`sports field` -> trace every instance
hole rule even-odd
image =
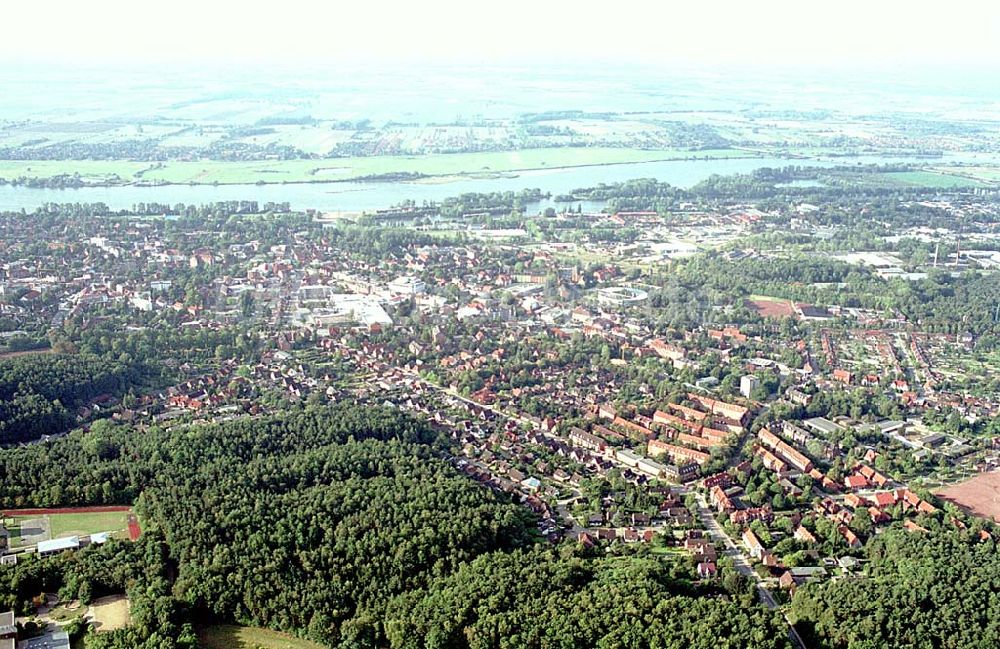
[[[248,161],[172,161],[156,163],[81,160],[55,161],[0,161],[0,177],[10,180],[21,177],[38,178],[77,174],[86,182],[95,184],[111,182],[117,177],[123,182],[152,182],[179,184],[238,184],[308,182],[344,180],[369,176],[410,173],[432,176],[451,176],[584,166],[619,164],[693,158],[711,159],[755,156],[751,152],[728,149],[697,151],[678,149],[644,150],[602,147],[558,147],[507,151],[405,156],[380,156],[314,160]]]
[[[70,536],[82,536],[102,532],[110,532],[123,536],[128,526],[128,508],[118,508],[118,511],[95,511],[47,513],[42,510],[36,513],[29,510],[7,512],[6,521],[11,534],[11,547],[19,547],[36,544],[43,541]]]
[[[201,629],[198,633],[199,645],[201,649],[321,649],[321,645],[270,630],[250,627],[241,627],[229,625],[218,625]]]
[[[109,531],[115,532],[126,530],[126,514],[122,512],[101,512],[91,513],[65,514],[57,514],[49,515],[51,535],[55,538],[76,535],[86,535],[94,533]]]

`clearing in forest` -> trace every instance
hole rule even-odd
[[[289,635],[266,629],[228,625],[216,625],[201,629],[198,633],[199,646],[203,649],[321,649],[321,645]]]

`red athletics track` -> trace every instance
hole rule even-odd
[[[134,542],[138,540],[141,534],[141,529],[136,514],[130,513],[127,518],[128,524],[128,532],[130,540]]]
[[[141,528],[135,515],[128,506],[91,506],[89,507],[61,508],[39,508],[8,510],[2,511],[2,516],[35,516],[55,514],[129,512],[127,519],[128,532],[130,540],[137,541],[141,534]]]

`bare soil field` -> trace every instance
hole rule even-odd
[[[758,298],[745,301],[748,308],[755,311],[765,318],[773,318],[778,319],[788,317],[795,317],[795,312],[793,306],[790,301],[782,299],[772,298]]]
[[[966,481],[938,490],[935,495],[957,505],[975,515],[990,519],[1000,523],[1000,472],[989,472],[980,474]]]
[[[115,630],[127,626],[131,623],[129,604],[127,597],[123,595],[113,595],[95,600],[91,605],[89,613],[94,628],[99,632]]]

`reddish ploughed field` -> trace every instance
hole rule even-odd
[[[793,317],[795,313],[793,306],[788,300],[780,300],[776,299],[770,300],[756,299],[746,300],[746,305],[751,309],[755,311],[763,317],[778,319],[788,317]]]
[[[1000,472],[989,472],[980,474],[966,481],[937,491],[936,495],[961,507],[973,514],[1000,522]]]

